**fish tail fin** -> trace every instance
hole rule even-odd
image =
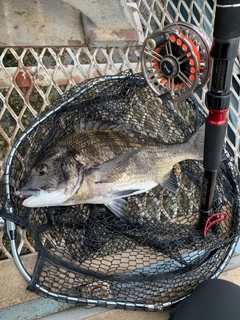
[[[196,154],[196,158],[195,156],[194,159],[199,160],[203,160],[204,147],[205,129],[205,124],[204,124],[197,130],[189,140],[187,143],[188,143],[190,148],[193,150],[194,154]]]

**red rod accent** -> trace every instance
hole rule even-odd
[[[207,120],[208,123],[215,125],[221,125],[226,123],[227,121],[227,115],[228,109],[222,110],[217,110],[209,109],[209,114]]]

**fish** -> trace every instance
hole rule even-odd
[[[127,203],[126,197],[146,192],[158,185],[169,190],[175,194],[178,189],[178,181],[172,170],[175,164],[188,159],[203,160],[205,127],[201,126],[186,142],[169,144],[163,143],[157,139],[140,133],[128,128],[124,125],[117,125],[110,123],[88,122],[81,121],[76,127],[73,133],[61,139],[48,148],[30,171],[29,177],[26,183],[20,190],[16,191],[16,195],[25,198],[22,204],[26,207],[68,206],[83,204],[103,204],[117,216],[121,217],[126,213]]]

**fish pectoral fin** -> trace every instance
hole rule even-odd
[[[161,182],[162,187],[166,188],[168,190],[173,193],[176,193],[179,187],[178,181],[176,175],[172,172],[171,172],[167,180],[162,183]]]
[[[105,203],[104,205],[118,217],[120,217],[120,218],[124,216],[127,208],[127,201],[124,199],[120,198],[112,200],[110,203]]]
[[[125,153],[99,165],[95,167],[99,172],[99,180],[94,183],[106,183],[115,182],[122,174],[124,172],[129,160],[130,159],[142,149],[134,149]]]
[[[144,192],[146,190],[140,189],[127,189],[129,190],[118,191],[113,193],[112,196],[118,198],[126,197],[136,194]]]

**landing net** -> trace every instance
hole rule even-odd
[[[37,160],[41,158],[45,151],[55,145],[59,139],[71,135],[77,123],[96,121],[122,124],[144,135],[156,138],[163,143],[179,143],[188,139],[205,121],[205,112],[193,96],[182,102],[166,103],[159,107],[157,97],[146,83],[142,75],[126,72],[120,75],[90,79],[72,88],[47,108],[47,112],[36,120],[17,140],[9,155],[0,194],[0,216],[8,220],[8,232],[10,236],[13,253],[16,251],[15,224],[20,225],[27,230],[27,236],[33,240],[38,252],[35,268],[32,274],[28,274],[16,252],[14,257],[21,272],[28,281],[28,289],[53,298],[70,302],[116,307],[155,309],[161,309],[179,301],[188,295],[203,280],[218,276],[227,264],[233,252],[238,238],[240,221],[239,214],[239,178],[233,161],[225,149],[218,174],[213,204],[214,212],[227,212],[228,216],[227,220],[220,223],[215,233],[211,233],[204,239],[201,231],[197,230],[203,166],[201,161],[187,160],[175,166],[173,170],[178,180],[179,189],[176,195],[159,186],[145,193],[127,198],[128,204],[124,218],[118,218],[103,205],[80,205],[64,207],[27,208],[22,206],[22,200],[14,193],[26,183],[30,170]]]

